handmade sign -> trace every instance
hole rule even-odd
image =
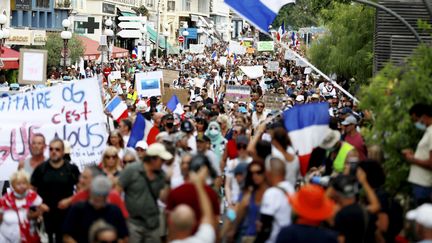
[[[229,45],[229,49],[231,53],[234,53],[238,55],[242,55],[246,54],[246,47],[241,45],[239,42],[231,41],[230,41]]]
[[[135,76],[135,85],[138,95],[138,96],[142,97],[161,96],[162,88],[163,71],[156,71],[154,72],[146,72],[136,73]]]
[[[190,44],[189,49],[189,51],[190,53],[199,54],[204,52],[205,46],[202,44]]]
[[[99,163],[107,140],[106,120],[100,96],[94,94],[99,88],[98,81],[93,78],[67,84],[63,84],[19,94],[0,99],[0,180],[7,180],[13,172],[17,170],[19,162],[30,156],[30,142],[35,133],[41,133],[45,136],[47,144],[56,137],[69,142],[72,148],[71,156],[72,162],[78,165],[81,169],[89,165]]]
[[[265,103],[265,107],[266,109],[275,110],[282,110],[285,105],[285,103],[288,97],[286,95],[282,94],[278,94],[266,93],[263,97],[263,102]]]
[[[188,104],[190,93],[189,95],[189,90],[185,89],[179,89],[169,88],[165,88],[164,91],[164,93],[162,97],[162,101],[166,106],[166,103],[170,100],[173,95],[176,95],[182,105]]]
[[[296,56],[294,54],[291,50],[286,50],[285,52],[284,59],[287,60],[296,60]]]
[[[268,62],[267,67],[267,71],[272,72],[277,72],[279,69],[279,62],[275,61],[270,61],[272,62]]]
[[[272,41],[259,41],[257,44],[257,51],[274,51],[274,42]]]
[[[250,78],[252,79],[256,79],[263,76],[264,74],[263,70],[263,66],[240,66],[241,71]]]
[[[235,102],[241,101],[246,102],[250,102],[250,100],[251,90],[249,86],[233,85],[228,85],[226,89],[225,100]]]
[[[46,80],[47,66],[48,50],[24,49],[20,49],[20,64],[18,82],[21,84],[45,84]]]
[[[110,80],[114,80],[121,79],[121,71],[112,71],[109,76],[108,76]]]
[[[178,80],[179,76],[179,71],[174,70],[162,69],[161,69],[157,71],[162,71],[163,75],[163,80],[164,84],[167,84],[172,85],[174,80]]]

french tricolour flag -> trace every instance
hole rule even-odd
[[[113,117],[117,122],[128,117],[128,111],[126,103],[119,98],[120,97],[116,96],[107,104],[106,109],[109,113],[110,112]]]
[[[132,58],[135,59],[138,57],[138,50],[136,46],[132,51]]]
[[[145,135],[146,121],[144,117],[141,113],[137,113],[137,115],[131,131],[130,137],[128,141],[127,147],[130,147],[135,148],[136,143],[139,141],[143,140]]]
[[[298,152],[300,163],[300,170],[302,175],[306,174],[308,167],[310,156],[314,148],[319,146],[328,134],[329,130],[329,122],[330,118],[328,110],[329,110],[329,104],[325,102],[321,103],[315,103],[300,105],[284,112],[284,117],[285,127],[287,130],[294,149]]]
[[[217,54],[216,50],[212,53],[211,58],[211,59],[216,61],[217,59]]]
[[[281,41],[283,37],[285,34],[285,24],[283,21],[282,24],[279,28],[277,35],[277,40],[280,41]]]
[[[185,112],[184,111],[182,105],[179,101],[177,96],[175,95],[173,95],[169,101],[167,103],[167,108],[173,113],[181,115]]]
[[[224,0],[226,4],[230,6],[233,10],[246,19],[258,28],[263,32],[267,33],[269,31],[269,27],[273,22],[277,15],[280,9],[285,5],[291,3],[295,3],[295,0]]]

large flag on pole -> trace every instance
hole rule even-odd
[[[329,110],[329,103],[310,103],[312,104],[307,104],[295,106],[291,109],[284,112],[284,117],[285,127],[287,130],[294,148],[297,152],[299,156],[301,174],[304,175],[307,171],[311,154],[314,148],[318,147],[329,133],[329,122],[330,118],[328,110]]]
[[[283,20],[281,27],[280,25],[277,35],[278,42],[279,41],[281,41],[285,34],[285,24]]]
[[[277,15],[280,9],[285,5],[291,3],[295,3],[295,0],[225,0],[225,3],[231,7],[235,12],[241,16],[246,19],[263,32],[267,33],[269,27],[273,22]]]
[[[140,113],[137,113],[137,115],[131,131],[130,137],[128,141],[127,147],[130,147],[135,148],[137,142],[143,140],[145,135],[145,132],[146,124],[144,116]]]

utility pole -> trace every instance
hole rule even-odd
[[[160,24],[160,6],[161,0],[158,0],[157,11],[157,29],[156,46],[156,57],[158,60],[159,46],[159,40]]]

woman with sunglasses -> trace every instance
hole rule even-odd
[[[101,168],[106,175],[111,179],[116,178],[120,174],[121,168],[121,162],[117,149],[113,146],[108,146],[105,150],[103,154],[101,165]]]
[[[230,232],[228,234],[229,237],[234,235],[236,239],[240,240],[240,242],[245,243],[254,242],[257,233],[256,222],[257,224],[262,199],[265,191],[268,187],[264,174],[265,170],[263,164],[254,161],[248,165],[244,188],[240,195],[240,201],[236,208],[236,217],[232,223],[234,227],[229,226]]]

